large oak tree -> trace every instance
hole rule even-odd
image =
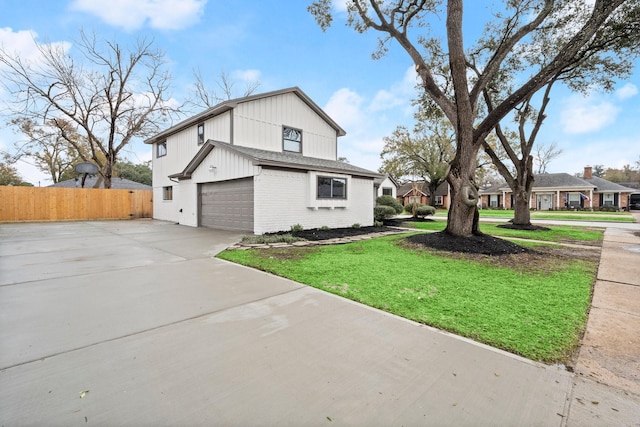
[[[361,33],[372,30],[382,33],[377,58],[385,53],[390,40],[396,41],[407,53],[414,63],[424,91],[453,125],[456,133],[456,154],[450,165],[448,180],[451,187],[451,203],[446,231],[457,236],[467,236],[478,232],[477,191],[474,175],[478,150],[495,127],[516,108],[554,80],[588,59],[608,55],[612,60],[606,64],[613,66],[618,62],[628,67],[628,55],[637,48],[640,31],[640,3],[636,0],[505,0],[492,21],[487,23],[486,32],[474,43],[465,43],[463,29],[463,0],[397,0],[391,1],[369,0],[349,0],[348,5],[348,24]],[[490,109],[484,103],[485,94],[502,74],[518,72],[518,83]],[[326,29],[332,22],[332,0],[316,0],[308,8],[322,28]],[[440,6],[444,6],[443,40],[439,38]],[[513,68],[513,61],[521,62],[525,54],[526,69]],[[547,60],[541,62],[534,54],[545,51]]]

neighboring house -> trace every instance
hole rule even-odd
[[[403,206],[415,202],[426,205],[430,205],[430,197],[428,183],[421,181],[414,182],[408,182],[401,185],[397,191],[397,199]],[[434,206],[439,207],[448,208],[450,204],[450,197],[449,186],[447,182],[444,182],[437,187],[434,197],[435,201]]]
[[[143,190],[152,190],[154,187],[119,177],[112,177],[111,188],[114,189]],[[59,182],[48,187],[78,188],[82,188],[82,176]],[[98,179],[96,175],[88,175],[85,180],[84,184],[84,188],[94,188]],[[104,181],[101,181],[99,188],[104,188]]]
[[[391,175],[385,174],[384,176],[374,179],[374,186],[375,198],[379,197],[383,195],[388,195],[397,198],[397,191],[400,184]]]
[[[337,139],[346,132],[297,87],[222,102],[160,133],[144,142],[153,145],[154,218],[171,221],[190,226],[203,226],[262,234],[268,232],[285,231],[298,224],[305,228],[330,227],[369,226],[373,224],[374,181],[380,174],[337,160]]]
[[[592,175],[592,167],[585,167],[583,177],[577,177],[566,173],[538,174],[534,175],[534,182],[530,197],[530,208],[538,210],[546,210],[572,208],[598,209],[603,206],[611,206],[623,210],[627,208],[629,196],[634,190]],[[504,183],[480,190],[482,208],[500,208],[511,209],[513,205],[512,190]]]

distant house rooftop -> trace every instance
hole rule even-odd
[[[113,177],[111,188],[114,189],[141,190],[152,190],[152,186],[140,183],[119,177]],[[69,188],[82,188],[82,177],[75,178],[59,182],[48,187]],[[94,188],[97,181],[97,176],[93,175],[88,175],[85,181],[84,188]],[[104,182],[102,182],[99,188],[104,188]]]

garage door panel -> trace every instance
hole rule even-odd
[[[253,182],[253,178],[202,184],[200,186],[200,225],[207,227],[253,232],[253,217],[254,213],[253,204],[254,197]]]

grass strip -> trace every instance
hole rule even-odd
[[[597,229],[596,230],[583,227],[559,226],[546,226],[550,230],[538,230],[534,231],[510,229],[498,227],[499,224],[484,223],[480,223],[479,227],[481,232],[497,237],[509,238],[509,237],[530,239],[557,243],[582,241],[585,242],[601,242],[603,238],[603,230]],[[445,229],[447,223],[440,221],[436,221],[428,222],[405,222],[403,226],[429,231],[441,231]]]
[[[531,219],[546,219],[555,220],[578,221],[596,221],[619,222],[629,222],[634,224],[635,220],[629,212],[615,212],[593,211],[531,211]],[[481,218],[514,218],[514,210],[490,209],[483,209],[478,211]],[[447,217],[447,210],[437,210],[435,216],[438,217]]]
[[[634,218],[627,212],[582,211],[533,211],[531,214],[531,219],[552,219],[563,220],[586,221],[599,221],[622,222],[635,222]],[[479,211],[481,217],[488,218],[492,217],[497,218],[514,218],[514,210],[499,210],[483,209]]]
[[[275,274],[426,324],[439,328],[536,360],[549,363],[565,361],[574,352],[586,323],[592,285],[597,267],[596,263],[571,259],[552,259],[542,268],[529,265],[516,269],[496,267],[490,258],[485,261],[454,259],[424,250],[410,250],[398,244],[403,237],[390,236],[350,244],[307,248],[231,251],[222,252],[218,257]]]

